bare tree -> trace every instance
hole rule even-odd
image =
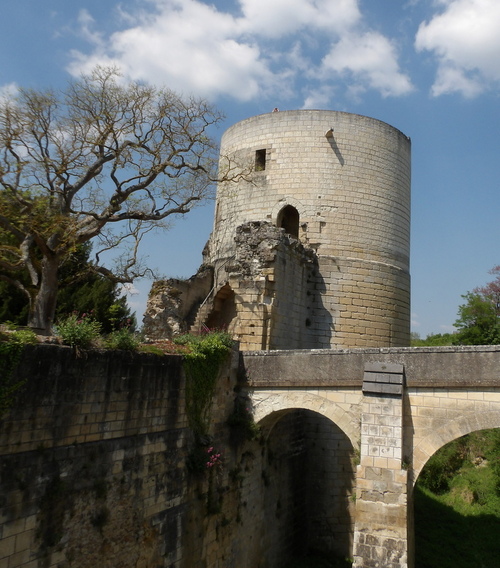
[[[0,103],[0,277],[21,289],[30,300],[29,326],[49,331],[55,312],[58,283],[58,269],[79,244],[92,240],[99,242],[94,268],[119,282],[128,282],[149,272],[137,259],[138,246],[144,234],[154,227],[164,227],[172,216],[186,214],[199,202],[212,196],[218,148],[207,131],[223,117],[203,100],[183,98],[171,91],[135,83],[123,84],[115,68],[96,68],[91,74],[71,83],[64,92],[24,90]],[[126,242],[130,243],[117,266],[111,271],[100,264],[102,251],[123,247]]]

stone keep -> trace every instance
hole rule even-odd
[[[178,327],[195,332],[205,328],[226,328],[238,339],[242,350],[374,347],[409,345],[410,309],[409,246],[410,214],[410,139],[393,127],[373,118],[336,111],[298,110],[264,114],[244,120],[230,127],[221,138],[220,172],[233,180],[218,184],[213,232],[205,248],[202,270],[187,282],[172,281],[156,286],[144,319],[146,332],[163,328],[161,317],[182,320]]]
[[[410,224],[410,139],[390,125],[368,117],[335,111],[299,110],[264,114],[237,123],[226,131],[221,141],[221,170],[253,165],[253,173],[240,181],[219,184],[213,233],[209,241],[207,259],[214,268],[214,321],[228,326],[241,340],[244,348],[333,348],[401,346],[409,345],[410,303],[409,252]]]

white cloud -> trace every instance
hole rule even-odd
[[[326,74],[331,71],[343,74],[350,73],[360,85],[365,85],[378,91],[384,96],[397,96],[409,93],[412,89],[411,81],[408,76],[400,72],[395,47],[386,37],[376,32],[367,32],[363,34],[347,34],[339,42],[334,45],[329,53],[323,60],[323,69]]]
[[[415,46],[418,51],[428,50],[434,52],[438,60],[438,69],[436,79],[432,88],[432,93],[437,96],[447,93],[459,92],[468,97],[473,97],[493,86],[497,86],[500,79],[500,2],[496,0],[440,0],[445,10],[428,21],[421,24],[416,36]]]
[[[141,292],[139,290],[134,283],[125,283],[118,287],[118,293],[121,294],[127,294],[132,296],[137,295]]]
[[[80,52],[72,52],[73,62],[69,69],[74,74],[88,71],[98,63],[118,65],[127,77],[153,82],[165,82],[173,89],[209,97],[225,94],[240,100],[248,100],[255,97],[270,83],[278,79],[269,69],[256,43],[241,41],[234,37],[237,24],[233,16],[219,12],[213,7],[194,0],[167,0],[156,4],[159,11],[140,12],[136,15],[135,24],[110,36],[105,49],[99,44],[89,56]]]
[[[13,83],[6,84],[2,86],[0,86],[0,99],[4,99],[5,98],[9,99],[15,97],[18,92],[18,86],[17,84],[12,82]]]
[[[333,89],[329,86],[324,85],[309,91],[305,93],[305,98],[304,103],[302,108],[307,109],[323,109],[328,108],[332,98],[333,93]]]
[[[366,29],[356,0],[234,0],[240,10],[236,13],[225,12],[200,0],[136,0],[134,12],[120,13],[122,29],[105,38],[94,30],[95,23],[88,12],[82,11],[80,17],[82,35],[87,38],[93,50],[89,53],[73,51],[70,72],[76,74],[89,71],[97,64],[118,66],[127,78],[167,84],[172,89],[213,99],[225,95],[241,101],[278,96],[282,100],[301,90],[297,85],[302,79],[310,80],[305,107],[314,104],[327,105],[327,92],[332,82],[341,79],[379,92],[384,96],[398,96],[411,91],[410,81],[399,69],[396,49],[386,37]]]
[[[441,333],[454,333],[458,330],[452,325],[441,324],[439,327],[439,328],[441,331]]]
[[[101,45],[103,41],[102,35],[93,29],[95,21],[87,9],[83,9],[79,11],[78,18],[78,22],[80,31],[80,35],[90,43],[96,45]]]
[[[361,16],[356,0],[267,0],[240,0],[243,17],[239,21],[242,30],[257,35],[279,38],[305,28],[322,29],[339,34],[344,30],[350,28],[358,22]]]

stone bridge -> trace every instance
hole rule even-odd
[[[342,432],[356,458],[355,488],[350,536],[354,566],[360,568],[405,568],[414,566],[413,510],[413,487],[425,463],[443,445],[473,431],[500,427],[500,346],[474,346],[469,347],[411,348],[387,348],[332,351],[328,350],[245,352],[241,354],[241,363],[245,372],[256,418],[269,437],[275,425],[286,415],[298,409],[305,409],[326,417]]]

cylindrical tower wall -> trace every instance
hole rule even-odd
[[[231,126],[223,136],[221,146],[221,168],[225,167],[228,157],[232,166],[255,165],[254,170],[245,180],[218,184],[214,229],[210,243],[210,259],[217,267],[234,253],[234,238],[236,227],[250,221],[261,220],[280,225],[318,253],[319,272],[316,290],[320,296],[321,312],[330,314],[329,330],[320,320],[313,323],[318,328],[317,347],[392,346],[408,344],[410,312],[409,262],[410,214],[410,140],[398,130],[383,122],[363,116],[334,111],[300,110],[271,113],[250,118]]]

